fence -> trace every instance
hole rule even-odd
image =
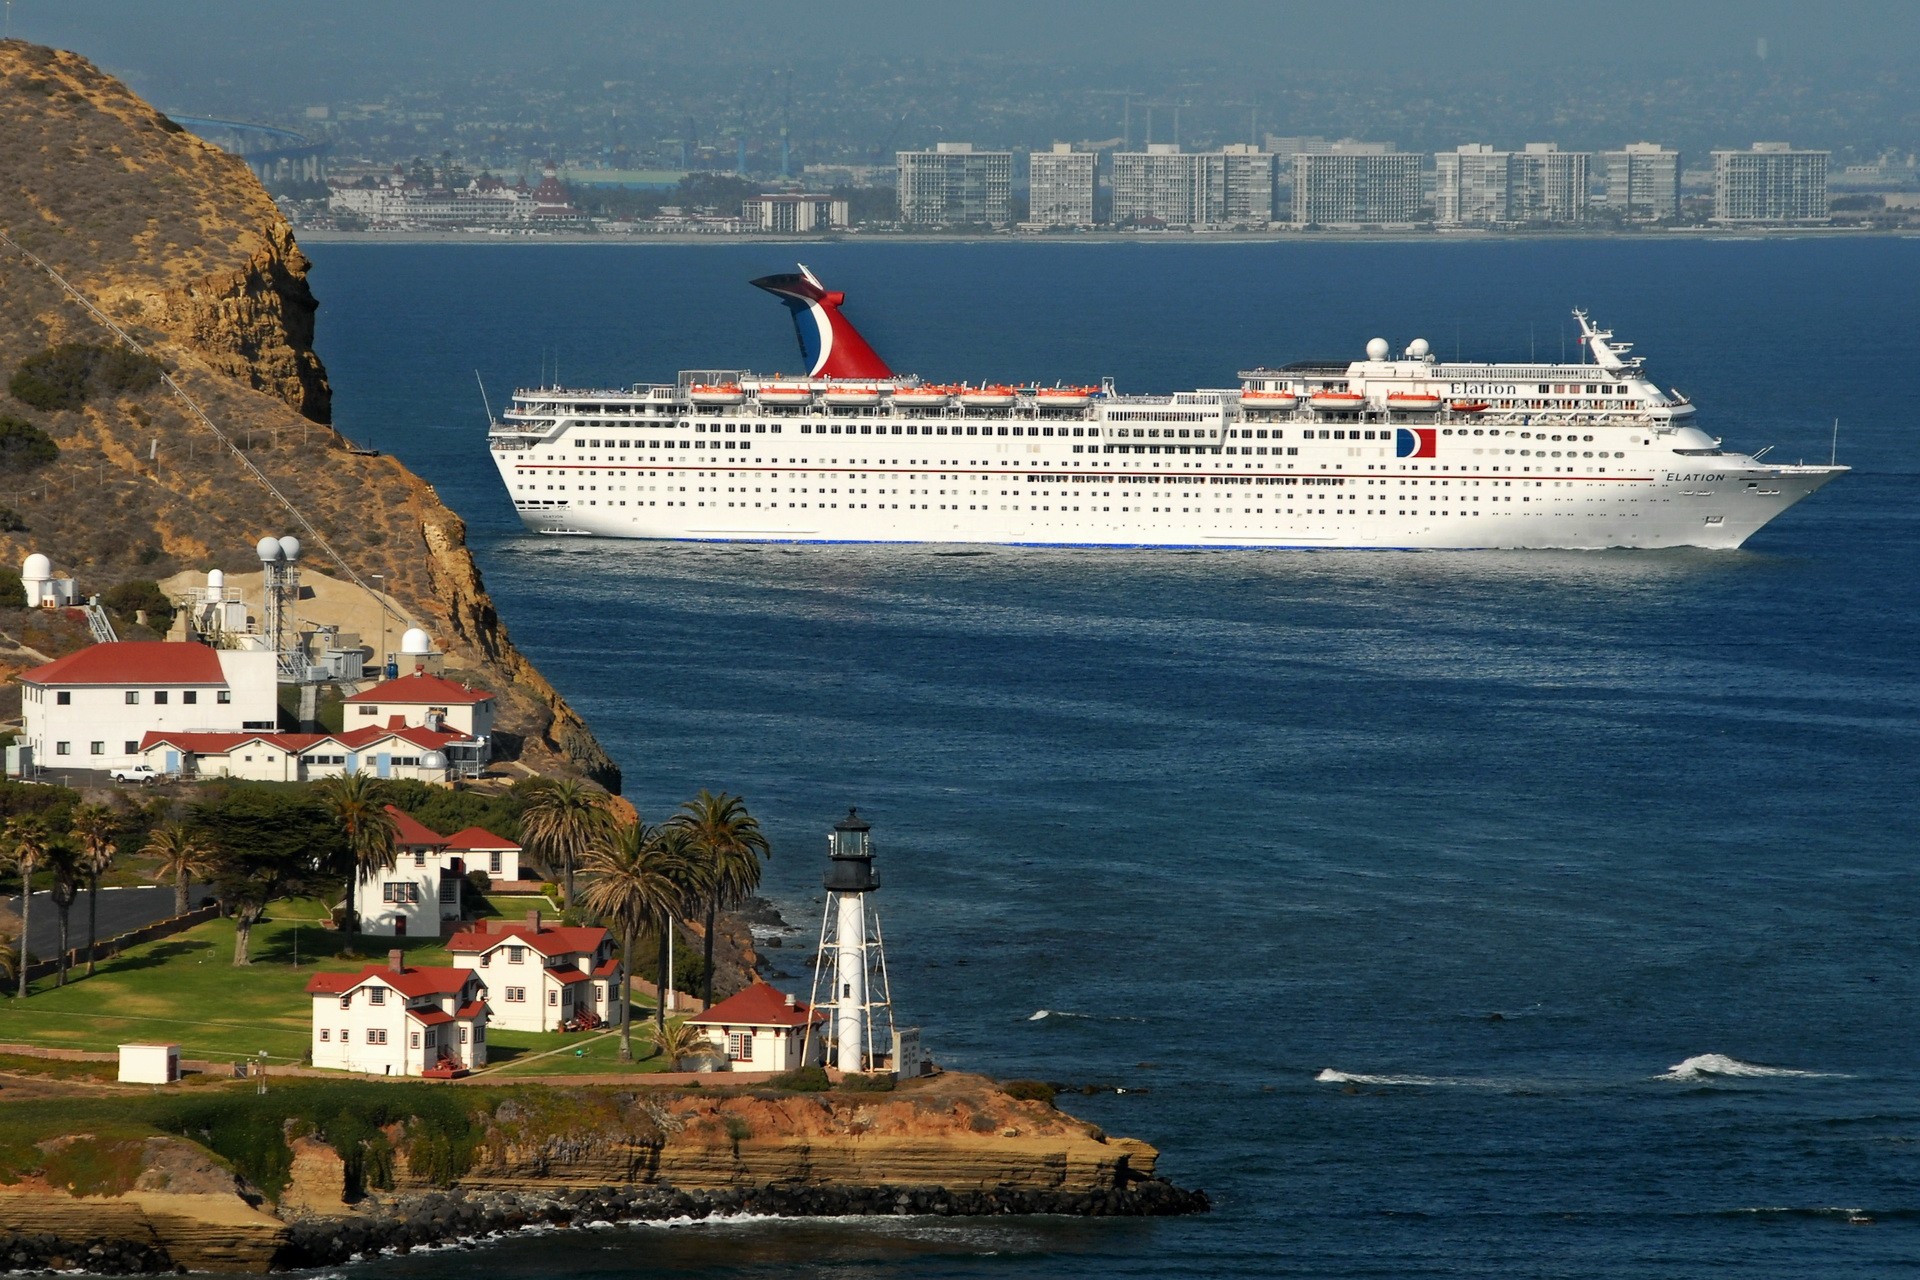
[[[217,904],[210,904],[183,914],[151,923],[99,942],[98,951],[102,958],[112,956],[124,948],[174,935],[217,917],[220,913]],[[35,961],[27,970],[27,980],[31,982],[57,974],[59,967],[58,957]],[[81,946],[67,951],[69,971],[86,963],[88,948]]]

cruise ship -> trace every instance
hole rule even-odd
[[[526,527],[539,533],[682,540],[1328,548],[1732,548],[1848,468],[1774,463],[1732,450],[1694,424],[1697,409],[1683,395],[1657,387],[1629,345],[1579,312],[1580,363],[1443,362],[1417,337],[1396,356],[1384,338],[1368,342],[1364,358],[1242,369],[1234,386],[1146,396],[1101,385],[951,384],[895,374],[842,313],[845,298],[804,267],[752,281],[790,308],[808,373],[792,377],[733,370],[685,370],[674,383],[590,390],[551,386],[519,390],[488,438],[501,477]]]

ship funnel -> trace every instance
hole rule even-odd
[[[809,364],[809,376],[835,378],[892,378],[893,372],[840,311],[845,294],[827,290],[817,276],[802,264],[797,273],[756,278],[750,283],[781,298],[791,312],[803,357]]]

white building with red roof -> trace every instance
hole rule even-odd
[[[420,669],[381,683],[346,698],[345,728],[349,731],[365,727],[421,727],[441,732],[454,732],[476,740],[485,748],[490,743],[496,708],[494,694]],[[483,749],[482,760],[490,757]]]
[[[476,826],[457,831],[446,837],[448,852],[464,857],[468,872],[482,871],[494,882],[520,880],[520,860],[523,850],[520,844]]]
[[[410,779],[445,786],[456,773],[455,751],[474,742],[462,734],[415,728],[392,729],[369,727],[337,734],[299,733],[232,733],[149,731],[139,742],[140,755],[158,773],[185,778],[229,777],[263,781],[308,781],[362,771],[383,778]]]
[[[469,969],[407,967],[401,951],[393,951],[386,966],[368,966],[357,973],[323,972],[311,978],[305,989],[312,999],[311,1063],[316,1067],[397,1076],[453,1076],[478,1068],[486,1063],[486,1031],[489,1023],[488,988],[482,976]]]
[[[435,832],[398,807],[387,805],[386,810],[395,825],[395,865],[358,878],[353,887],[351,906],[363,931],[376,936],[437,937],[464,917],[467,865],[466,853],[452,849],[450,839]]]
[[[689,1019],[689,1025],[705,1033],[733,1070],[786,1072],[805,1065],[825,1065],[825,1037],[816,1031],[808,1045],[807,1028],[824,1025],[824,1014],[794,996],[758,980],[744,990]]]
[[[569,1021],[618,1025],[625,1013],[621,999],[624,971],[607,930],[597,927],[570,927],[543,924],[539,911],[530,911],[523,923],[489,920],[454,935],[446,944],[456,966],[483,974],[493,995],[491,1003],[495,1024],[514,1031],[560,1031]]]
[[[141,743],[153,731],[237,733],[278,729],[275,655],[271,652],[219,649],[192,642],[123,641],[96,644],[21,674],[24,740],[40,768],[110,769],[146,763]]]

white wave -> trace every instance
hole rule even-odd
[[[1052,1019],[1066,1019],[1117,1022],[1145,1022],[1146,1018],[1129,1015],[1107,1015],[1058,1010],[1040,1009],[1030,1015],[1027,1021],[1034,1022]]]
[[[1837,1078],[1837,1073],[1821,1072],[1768,1066],[1745,1062],[1725,1055],[1710,1053],[1689,1057],[1655,1078],[1664,1080],[1685,1081],[1720,1078],[1760,1079],[1769,1078],[1799,1078],[1804,1079]]]
[[[1453,1086],[1483,1084],[1487,1082],[1448,1077],[1439,1077],[1409,1074],[1376,1074],[1348,1073],[1328,1068],[1322,1070],[1314,1079],[1320,1083],[1347,1084],[1378,1086]]]

